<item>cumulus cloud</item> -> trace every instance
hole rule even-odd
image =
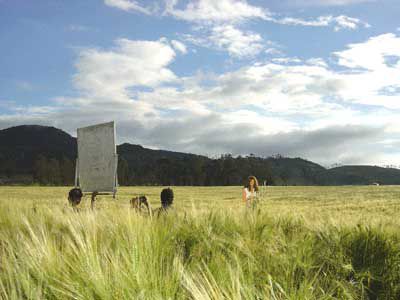
[[[175,58],[175,52],[170,45],[162,41],[134,41],[126,39],[119,39],[115,42],[116,46],[111,50],[105,50],[92,48],[81,51],[78,60],[76,64],[77,72],[74,77],[75,86],[87,95],[99,97],[114,97],[119,98],[127,96],[129,92],[127,87],[143,86],[154,87],[163,82],[170,82],[175,80],[176,76],[171,70],[166,67]]]
[[[385,62],[385,57],[390,56],[400,57],[400,37],[398,37],[392,33],[384,34],[371,38],[365,42],[354,44],[350,44],[346,50],[333,53],[339,58],[338,64],[350,68],[361,68],[371,70],[377,70],[389,67]]]
[[[122,39],[115,41],[114,47],[104,49],[94,48],[81,50],[76,62],[76,73],[72,79],[80,95],[72,98],[59,97],[55,105],[48,107],[20,107],[10,104],[9,113],[0,115],[0,127],[26,123],[49,124],[74,132],[77,127],[110,120],[117,120],[119,142],[127,141],[155,147],[206,154],[216,154],[221,153],[269,155],[278,152],[285,155],[299,156],[325,163],[356,161],[355,157],[365,158],[365,162],[374,163],[388,159],[383,150],[377,146],[390,139],[400,139],[399,103],[400,64],[393,59],[388,63],[387,56],[398,56],[400,38],[393,34],[386,34],[369,39],[364,42],[350,45],[345,49],[332,54],[341,70],[333,68],[320,58],[304,60],[296,58],[263,62],[255,62],[232,71],[218,74],[205,74],[200,72],[188,77],[178,77],[170,68],[181,52],[174,47],[172,41],[165,39],[154,41],[137,41]],[[382,89],[388,86],[386,94],[382,94]],[[390,157],[400,163],[400,158]]]
[[[201,36],[189,35],[184,36],[185,40],[198,46],[206,47],[219,50],[227,51],[230,56],[238,58],[243,58],[252,57],[260,53],[268,43],[258,34],[250,31],[243,31],[229,24],[227,25],[220,25],[209,28],[200,28],[200,30],[204,32]]]
[[[191,22],[204,23],[234,23],[256,18],[267,19],[269,13],[266,9],[251,5],[244,0],[221,0],[217,1],[211,0],[206,0],[190,1],[184,9],[175,8],[178,2],[177,0],[167,0],[166,5],[165,14],[175,17],[175,18]]]
[[[236,0],[224,0],[220,1],[202,0],[190,1],[184,9],[176,9],[177,0],[168,0],[165,12],[166,15],[170,15],[178,19],[203,24],[217,24],[226,23],[231,24],[258,19],[284,25],[308,26],[319,27],[333,26],[335,31],[343,29],[356,29],[360,27],[370,27],[370,25],[362,20],[344,15],[335,16],[329,15],[310,19],[306,19],[290,17],[281,17],[275,13],[273,13],[266,8],[250,5],[246,1]],[[332,5],[336,1],[331,1]]]
[[[252,58],[265,51],[270,54],[279,51],[275,48],[271,49],[269,45],[272,41],[265,40],[262,35],[256,32],[243,29],[243,24],[252,21],[260,20],[266,22],[270,22],[283,25],[319,27],[333,27],[336,32],[344,29],[353,30],[363,27],[370,27],[370,25],[362,20],[344,15],[334,16],[330,15],[307,19],[292,17],[283,17],[275,13],[271,12],[268,8],[252,5],[245,0],[190,0],[184,3],[177,0],[166,0],[164,10],[162,15],[171,17],[194,24],[192,28],[193,34],[185,34],[185,40],[199,46],[203,46],[214,49],[227,51],[230,56],[241,59]],[[132,0],[104,0],[107,5],[112,6],[128,11],[139,11],[146,14],[153,14],[157,9],[151,9],[143,6]]]
[[[179,0],[166,0],[163,16],[171,16],[177,19],[204,25],[212,26],[218,24],[238,24],[251,20],[262,20],[285,25],[290,25],[320,27],[333,26],[334,30],[338,31],[342,29],[356,29],[360,27],[370,28],[369,24],[357,18],[351,17],[345,15],[333,16],[332,15],[320,16],[316,18],[306,19],[295,17],[281,17],[277,14],[272,12],[267,8],[251,5],[245,0],[222,0],[218,1],[208,0],[192,0],[188,2],[184,8],[177,8]],[[156,11],[154,9],[147,8],[132,0],[104,0],[107,5],[119,8],[128,11],[133,10],[148,14]],[[374,0],[329,0],[325,1],[313,0],[301,0],[303,4],[334,5],[343,5],[364,2],[369,2]],[[157,7],[156,3],[153,7]]]
[[[258,34],[250,32],[244,32],[235,28],[231,25],[224,25],[220,26],[213,27],[210,37],[211,42],[219,48],[225,49],[233,56],[241,57],[248,56],[253,56],[257,54],[262,50],[264,46],[262,37]]]
[[[400,104],[398,100],[400,84],[400,38],[393,33],[389,33],[370,38],[366,42],[348,45],[348,49],[334,53],[339,65],[347,68],[347,72],[337,76],[342,81],[342,87],[337,94],[343,99],[357,103],[370,105],[383,106],[392,109],[400,109]],[[391,58],[392,63],[389,63],[388,57]]]
[[[195,34],[186,35],[186,40],[195,44],[214,48],[220,50],[225,50],[232,56],[239,58],[253,57],[258,54],[267,49],[268,42],[258,33],[243,30],[240,26],[245,22],[253,20],[260,20],[284,25],[301,26],[324,27],[332,26],[336,32],[343,29],[355,30],[360,27],[370,27],[369,24],[359,19],[350,17],[344,15],[334,16],[330,15],[326,16],[322,16],[312,19],[307,19],[288,17],[281,17],[265,8],[251,5],[247,1],[233,0],[225,0],[221,1],[203,0],[190,1],[182,8],[176,8],[178,0],[168,0],[164,14],[178,19],[197,24]]]
[[[178,19],[197,24],[194,31],[195,34],[189,34],[185,35],[186,41],[194,43],[195,45],[227,51],[229,55],[238,58],[242,58],[253,57],[262,51],[265,47],[266,43],[260,34],[247,30],[241,30],[240,25],[247,21],[257,19],[268,19],[270,14],[267,9],[251,5],[245,1],[235,0],[229,0],[215,1],[209,0],[189,1],[185,7],[181,8],[177,8],[178,1],[174,0],[168,0],[164,14]]]

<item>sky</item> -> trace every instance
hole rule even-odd
[[[269,156],[279,154],[290,157],[301,157],[324,165],[341,164],[400,165],[400,0],[146,0],[0,0],[0,129],[26,124],[54,126],[76,136],[76,128],[116,120],[118,143],[128,142],[151,148],[194,153],[215,157],[221,154]]]

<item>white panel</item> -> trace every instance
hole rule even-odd
[[[83,192],[114,192],[116,188],[116,174],[118,158],[117,158],[115,140],[115,126],[113,121],[108,123],[100,124],[77,129],[78,141],[78,169],[79,185]]]

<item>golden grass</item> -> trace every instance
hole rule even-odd
[[[162,218],[150,218],[138,215],[128,207],[131,197],[143,194],[147,196],[153,208],[160,207],[159,197],[162,187],[121,187],[114,201],[111,196],[99,196],[94,212],[90,208],[90,196],[86,196],[77,214],[67,203],[68,187],[0,187],[0,299],[315,299],[395,299],[400,296],[400,240],[399,229],[400,186],[373,186],[347,187],[268,187],[263,190],[256,210],[247,210],[241,199],[241,187],[174,187],[174,211]]]

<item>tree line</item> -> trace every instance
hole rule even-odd
[[[377,183],[382,184],[400,184],[400,171],[392,166],[381,168],[374,166],[347,166],[335,165],[328,169],[322,166],[307,160],[299,158],[288,158],[278,154],[270,157],[258,157],[251,155],[234,157],[230,154],[224,154],[217,158],[212,158],[193,154],[162,150],[147,149],[141,146],[125,143],[117,146],[117,152],[119,157],[118,176],[120,185],[197,185],[201,186],[228,185],[241,185],[248,175],[254,175],[258,178],[260,183],[267,181],[268,185],[353,185]],[[59,129],[45,126],[30,126],[26,125],[0,130],[0,184],[74,185],[75,161],[77,155],[77,140]]]
[[[40,154],[34,162],[33,169],[33,183],[37,183],[43,185],[73,185],[75,176],[75,164],[69,159],[66,156],[59,160],[55,158],[51,158],[49,159]]]
[[[376,182],[383,184],[399,184],[400,180],[399,170],[365,166],[352,166],[330,169],[326,169],[319,165],[300,158],[287,158],[280,155],[265,158],[257,157],[253,155],[234,157],[228,153],[213,159],[203,156],[174,154],[168,153],[160,155],[144,154],[135,154],[126,152],[119,155],[118,170],[118,183],[123,186],[137,185],[188,186],[219,186],[242,185],[249,175],[256,175],[261,185],[265,182],[269,185],[316,185],[369,184]],[[0,184],[22,184],[63,185],[70,186],[74,185],[75,171],[75,160],[64,156],[60,158],[40,154],[35,156],[32,163],[22,168],[18,160],[6,159],[0,159]]]
[[[130,164],[124,157],[119,157],[118,168],[118,181],[120,185],[166,185],[199,186],[238,185],[242,185],[245,178],[251,174],[259,178],[260,184],[265,181],[272,185],[278,179],[273,177],[268,161],[264,159],[251,156],[234,158],[229,154],[225,154],[217,159],[208,159],[203,157],[177,158],[162,158],[155,160],[150,160],[139,165]],[[48,159],[40,154],[35,161],[33,167],[33,183],[37,183],[43,185],[74,185],[75,163],[68,158],[64,157],[60,160],[53,158]]]

